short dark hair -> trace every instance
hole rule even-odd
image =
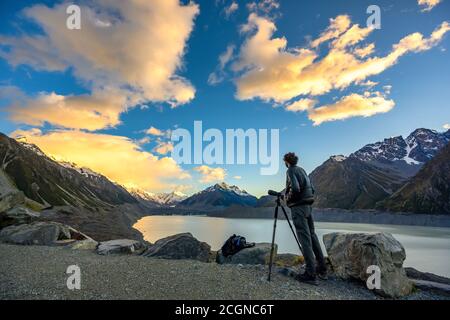
[[[299,159],[297,155],[296,157],[296,154],[292,152],[288,152],[290,153],[285,154],[283,158],[284,162],[285,161],[292,166],[298,165],[297,164]]]

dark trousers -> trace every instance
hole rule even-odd
[[[300,206],[296,206],[291,208],[292,217],[300,244],[301,244],[306,265],[306,272],[311,275],[316,275],[316,270],[315,259],[317,262],[318,270],[326,268],[323,254],[321,249],[319,240],[315,232],[314,223],[312,215],[312,207],[309,205],[302,205]]]

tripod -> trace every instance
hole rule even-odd
[[[276,230],[278,215],[278,211],[280,206],[282,210],[291,230],[298,245],[301,253],[303,254],[302,248],[300,243],[295,232],[291,223],[284,207],[282,206],[281,201],[282,194],[280,193],[274,192],[271,194],[269,190],[269,194],[277,196],[275,212],[274,217],[273,236],[272,237],[271,249],[269,267],[268,281],[271,281],[271,276],[273,260],[274,246]]]

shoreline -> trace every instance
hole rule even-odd
[[[423,214],[407,213],[399,213],[385,212],[373,210],[355,210],[355,211],[339,209],[331,209],[313,208],[313,216],[316,222],[351,223],[374,224],[387,225],[414,226],[435,227],[446,228],[450,228],[450,215]],[[219,211],[207,212],[206,215],[210,217],[232,218],[273,219],[274,211],[273,207],[252,208],[236,207],[232,207]],[[279,214],[279,219],[284,219],[283,214]],[[290,215],[290,209],[286,208],[288,215]]]

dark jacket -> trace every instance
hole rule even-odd
[[[286,176],[286,189],[285,193],[287,206],[291,207],[303,205],[309,205],[313,204],[314,200],[314,188],[308,176],[303,168],[296,166],[292,166],[287,169]]]

